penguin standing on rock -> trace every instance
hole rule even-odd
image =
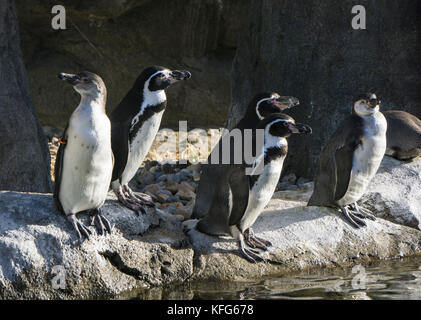
[[[154,207],[154,204],[151,197],[145,194],[136,194],[129,188],[128,183],[135,175],[137,171],[147,154],[159,129],[160,123],[167,104],[165,89],[177,81],[190,79],[191,73],[187,71],[170,70],[166,68],[158,66],[153,66],[144,69],[135,82],[133,86],[112,113],[110,117],[112,128],[112,147],[115,157],[115,161],[112,178],[111,186],[113,190],[122,204],[136,212],[144,212],[143,205]]]
[[[295,106],[299,104],[299,100],[295,97],[283,96],[273,92],[263,92],[254,96],[247,109],[245,116],[242,118],[234,129],[239,129],[244,137],[244,131],[247,129],[255,129],[259,121],[269,116],[274,113],[277,113]],[[211,156],[209,156],[207,164],[201,164],[201,174],[197,192],[197,196],[192,216],[193,220],[202,218],[208,214],[215,192],[219,192],[219,189],[215,189],[214,185],[219,182],[222,177],[226,175],[228,171],[236,168],[240,170],[244,170],[242,166],[222,165],[221,158],[218,164],[211,164]],[[221,149],[222,138],[215,147],[213,152]],[[218,154],[222,155],[222,151]],[[251,143],[254,145],[254,141]]]
[[[106,88],[103,81],[98,75],[88,72],[83,72],[76,74],[59,73],[58,77],[71,84],[81,96],[81,100],[78,106],[72,114],[60,142],[55,165],[55,182],[54,197],[56,205],[60,212],[65,214],[81,239],[82,235],[88,238],[91,233],[75,216],[79,213],[85,211],[89,212],[91,219],[91,224],[95,225],[100,234],[111,233],[111,226],[109,222],[101,213],[101,207],[105,201],[110,184],[113,166],[113,156],[111,146],[111,124],[105,112],[106,98]]]
[[[373,92],[356,97],[353,107],[353,114],[346,119],[332,136],[320,155],[318,167],[316,174],[314,191],[307,206],[316,206],[339,207],[347,219],[354,227],[358,228],[366,226],[365,218],[376,220],[369,210],[359,206],[357,202],[363,195],[371,180],[377,171],[380,165],[386,150],[386,139],[387,123],[385,118],[379,110],[381,102]]]
[[[196,228],[201,232],[212,235],[232,235],[238,242],[242,255],[251,262],[265,260],[259,255],[259,250],[266,250],[271,243],[254,235],[251,227],[259,216],[272,197],[280,177],[284,160],[288,151],[288,144],[286,138],[292,134],[301,133],[312,133],[311,127],[303,124],[296,124],[293,118],[281,113],[271,115],[258,123],[257,129],[262,129],[264,133],[264,148],[259,152],[250,175],[244,170],[234,170],[225,175],[215,188],[223,191],[216,194],[212,200],[209,214],[198,222]]]

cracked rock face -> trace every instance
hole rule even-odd
[[[239,255],[233,239],[211,237],[200,233],[193,229],[195,221],[190,219],[182,225],[176,217],[159,210],[156,214],[150,210],[144,215],[137,216],[131,211],[119,205],[111,192],[103,208],[103,212],[113,225],[113,234],[107,237],[94,235],[80,244],[69,223],[55,210],[51,194],[18,193],[5,191],[0,193],[0,298],[5,299],[83,299],[123,297],[132,290],[143,290],[196,280],[233,280],[256,279],[262,276],[275,275],[315,267],[331,267],[366,262],[372,259],[385,259],[402,257],[420,253],[421,243],[421,231],[379,219],[376,223],[368,220],[368,228],[355,231],[336,210],[305,206],[313,184],[309,183],[299,190],[278,192],[254,226],[256,234],[271,241],[274,245],[265,255],[270,261],[266,263],[251,264]],[[148,293],[144,297],[155,297],[153,290]]]

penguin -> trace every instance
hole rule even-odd
[[[105,112],[107,94],[104,82],[98,75],[88,72],[82,72],[77,74],[59,73],[58,77],[72,85],[75,90],[82,96],[79,104],[72,114],[61,138],[55,165],[55,177],[54,200],[59,211],[66,215],[81,240],[84,236],[89,239],[91,231],[78,220],[77,214],[85,211],[90,214],[91,222],[101,234],[111,233],[111,223],[102,215],[101,207],[104,203],[109,189],[114,161],[111,146],[111,123]]]
[[[358,205],[357,201],[361,198],[380,165],[386,150],[386,140],[387,122],[383,114],[379,111],[381,102],[374,93],[366,93],[354,99],[353,114],[345,119],[330,139],[321,153],[316,174],[314,191],[307,206],[322,206],[339,208],[353,227],[358,228],[366,226],[364,219],[376,220],[371,211]]]
[[[384,111],[383,113],[386,119],[388,127],[387,134],[387,142],[386,155],[393,157],[399,160],[412,160],[421,155],[421,120],[415,116],[407,112],[398,110],[393,110],[389,111]]]
[[[246,112],[243,118],[238,123],[234,129],[239,129],[244,137],[245,129],[255,129],[259,121],[274,113],[278,113],[282,111],[293,107],[300,104],[297,98],[289,96],[281,96],[277,93],[273,92],[262,92],[255,95],[249,104]],[[222,138],[214,148],[210,156],[209,156],[206,164],[201,164],[201,174],[196,196],[196,200],[192,215],[193,220],[202,218],[208,213],[212,199],[216,190],[213,186],[226,174],[226,170],[231,170],[232,167],[225,165],[219,165],[211,164],[211,156],[213,152],[221,149]]]
[[[128,183],[135,175],[140,165],[146,156],[152,144],[160,126],[161,120],[167,104],[165,89],[175,82],[182,80],[186,80],[191,77],[191,73],[187,71],[172,70],[158,66],[152,66],[143,70],[136,80],[133,86],[119,104],[110,115],[111,124],[112,148],[115,157],[115,161],[112,178],[111,187],[122,204],[138,213],[139,211],[144,213],[143,204],[154,208],[154,204],[151,197],[145,194],[136,194],[129,188]]]
[[[272,197],[280,177],[284,160],[288,151],[287,138],[292,134],[302,133],[309,134],[313,130],[307,125],[295,123],[295,119],[285,114],[277,113],[269,116],[259,122],[257,128],[263,130],[264,144],[253,165],[251,175],[247,174],[246,170],[233,170],[223,177],[223,180],[214,188],[224,188],[224,193],[219,193],[212,199],[210,213],[199,221],[196,227],[200,232],[216,236],[229,235],[237,240],[242,255],[251,262],[265,260],[259,255],[259,250],[267,250],[267,247],[272,245],[269,241],[256,237],[253,232],[252,226]]]

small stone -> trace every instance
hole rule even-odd
[[[303,177],[301,177],[297,180],[296,184],[300,187],[307,183],[311,182],[311,180]]]
[[[291,185],[290,183],[286,182],[280,182],[279,184],[278,182],[277,189],[277,190],[282,191],[287,190],[287,187]]]
[[[157,171],[153,172],[154,177],[155,181],[159,181],[158,179],[164,174],[161,172],[155,172]],[[154,168],[156,168],[155,166]]]
[[[165,209],[166,208],[170,206],[181,207],[185,206],[182,204],[184,203],[178,202],[174,202],[170,203],[166,203],[162,204],[161,208]]]
[[[174,212],[173,214],[176,215],[181,215],[186,220],[191,218],[193,210],[193,206],[186,206],[182,207],[177,207]]]
[[[142,184],[146,184],[146,185],[154,183],[155,179],[153,174],[148,171],[145,170],[138,176],[137,181]]]
[[[174,194],[178,192],[179,188],[179,184],[175,182],[173,182],[167,181],[166,185],[166,189],[168,190]]]
[[[286,175],[281,178],[281,182],[286,182],[290,184],[295,184],[297,179],[296,175],[293,173]]]
[[[158,184],[150,184],[143,188],[143,192],[148,194],[151,195],[156,196],[158,192],[159,191],[161,190],[161,186]]]
[[[157,177],[157,181],[159,182],[163,181],[167,181],[167,175],[166,174],[162,174],[161,177],[160,175],[158,179]]]
[[[167,202],[180,202],[180,200],[179,196],[175,195],[170,196],[167,200]]]
[[[178,221],[184,221],[185,219],[183,215],[176,214],[178,215],[173,215],[178,219],[180,220]]]
[[[175,173],[175,169],[174,166],[168,163],[166,163],[161,166],[163,172],[167,174],[170,174]]]
[[[188,201],[192,200],[196,198],[196,194],[191,190],[191,187],[187,187],[186,185],[180,185],[176,194],[178,196],[183,200],[188,200]]]
[[[160,203],[171,202],[167,200],[172,196],[172,193],[170,191],[166,190],[159,190],[156,194],[157,199]]]
[[[157,169],[157,167],[155,166],[153,167],[151,167],[148,171],[152,173],[155,173]]]
[[[179,185],[182,186],[183,186],[189,189],[194,192],[195,192],[195,184],[194,186],[190,183],[186,181],[184,181]]]

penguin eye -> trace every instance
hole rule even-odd
[[[286,127],[288,127],[288,122],[283,122],[283,125]]]

